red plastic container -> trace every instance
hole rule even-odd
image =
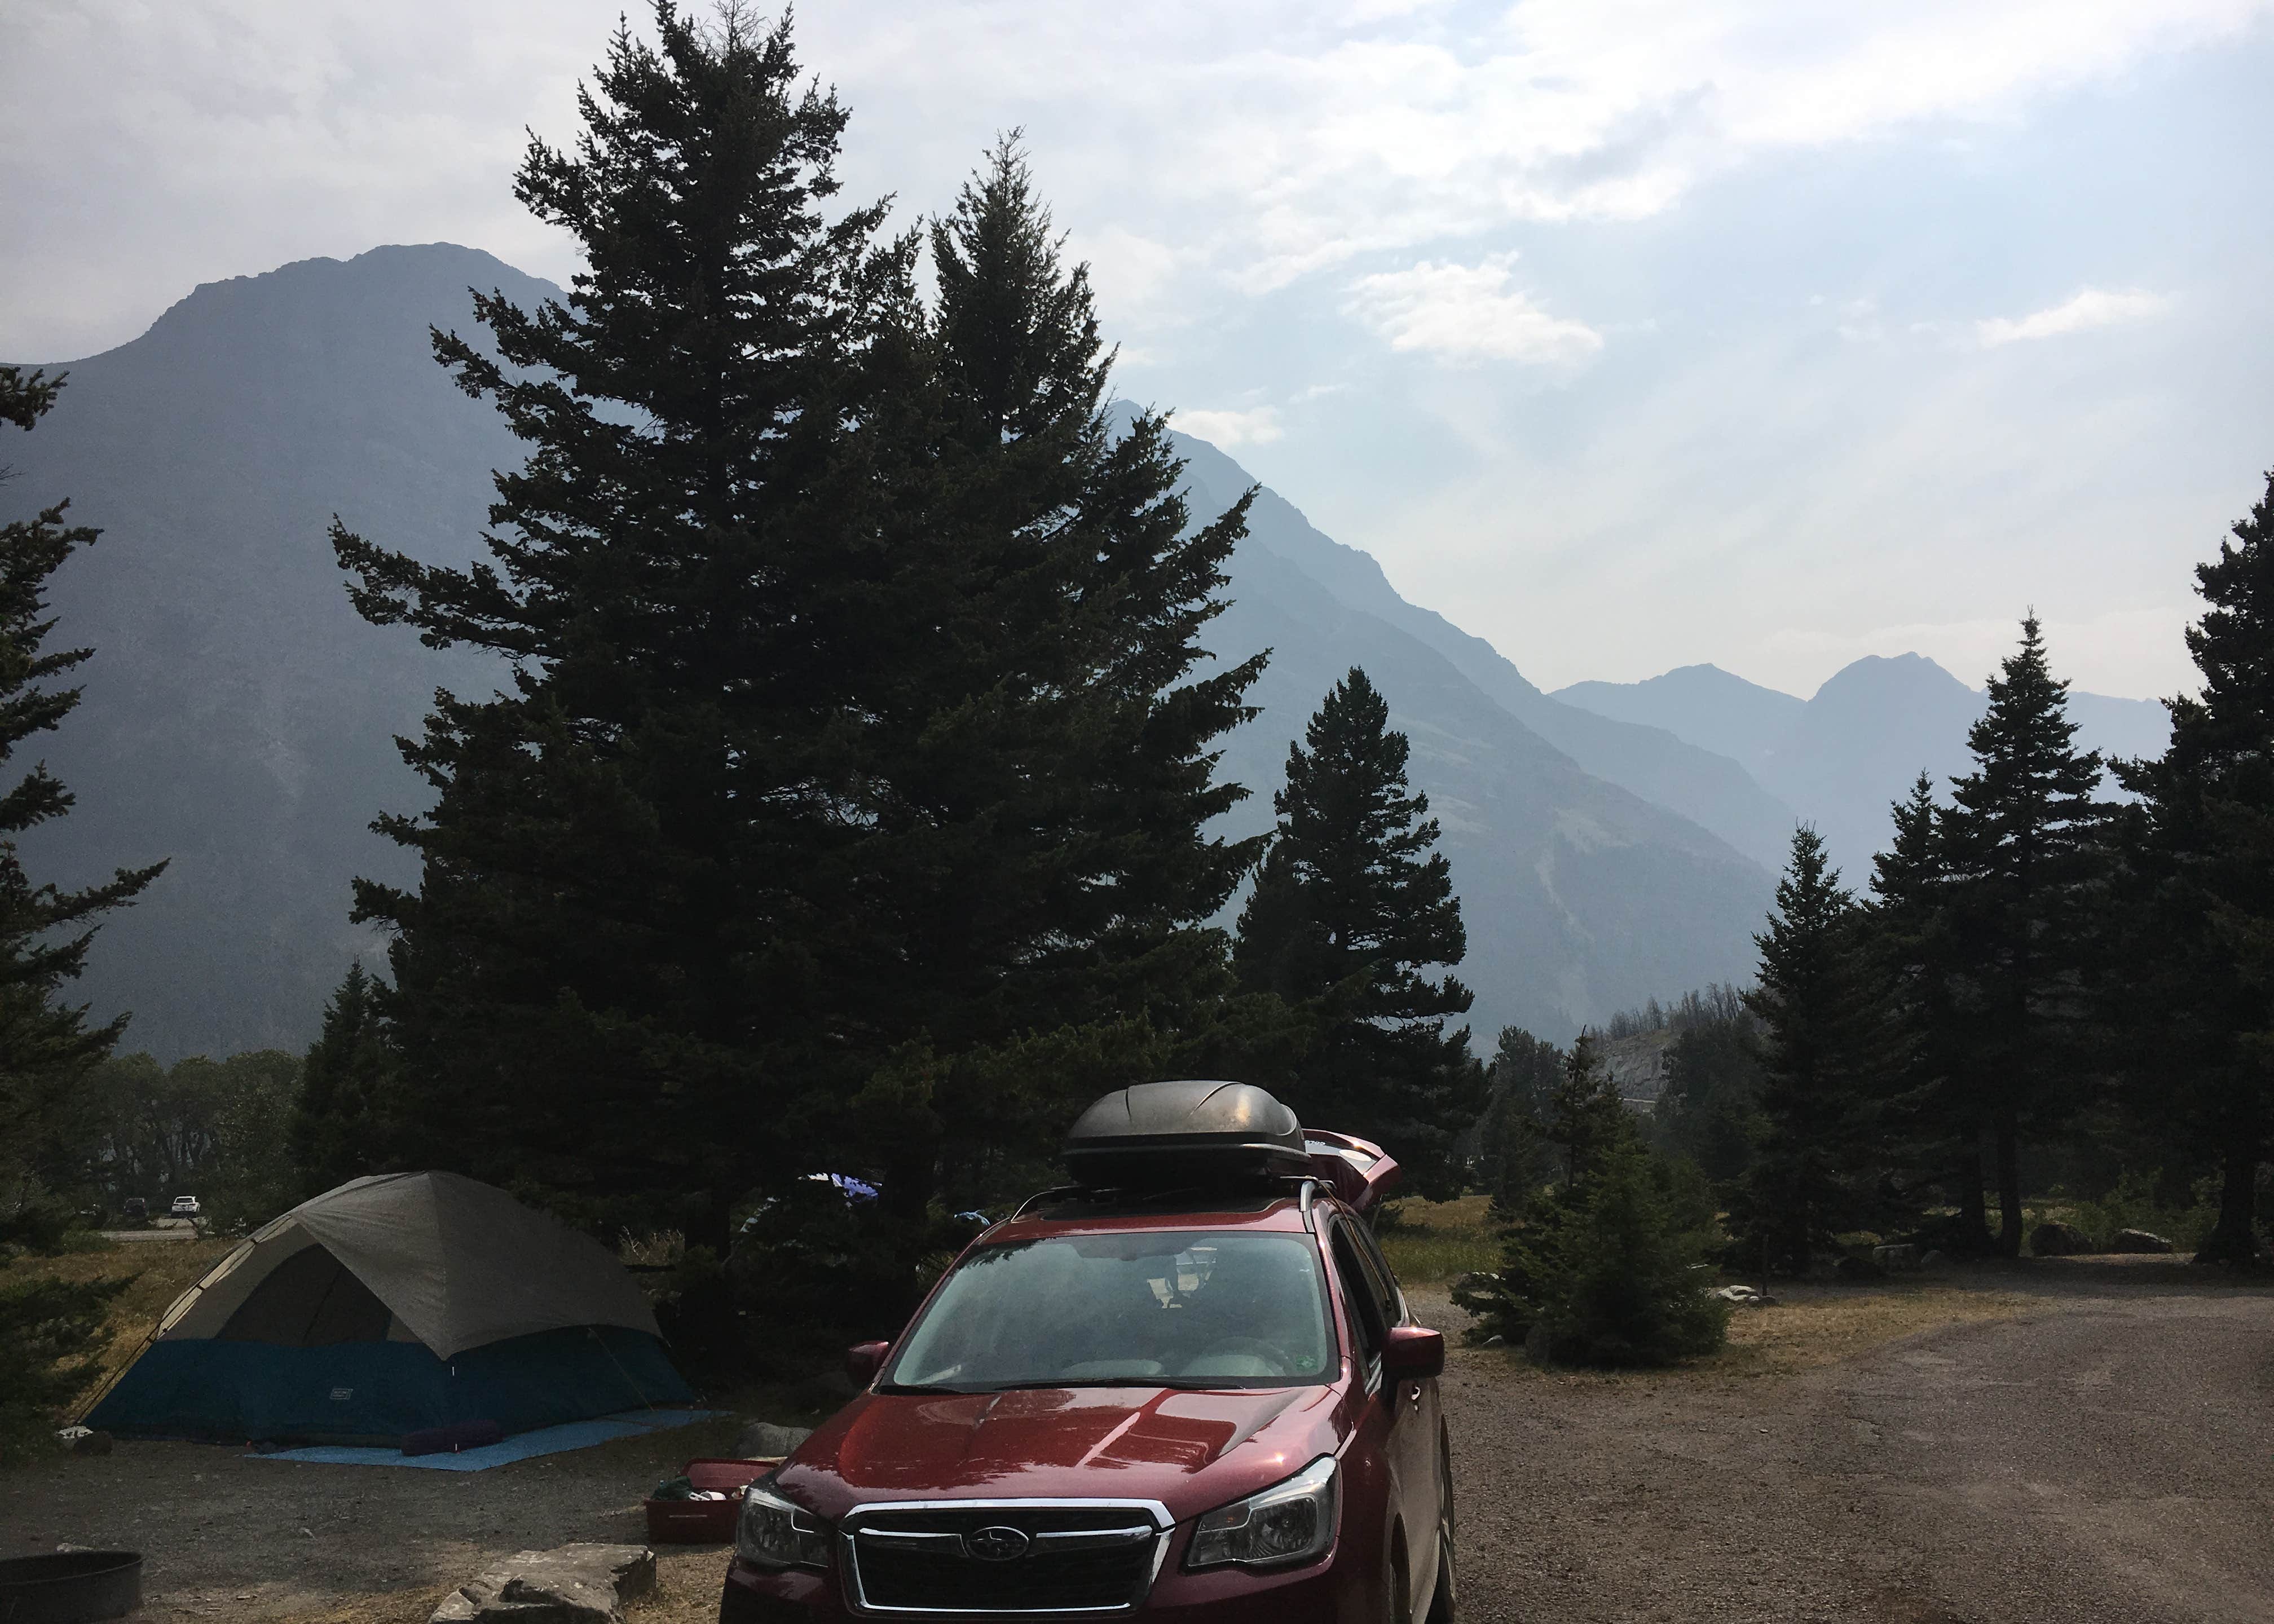
[[[732,1541],[746,1485],[780,1464],[779,1459],[752,1460],[702,1458],[688,1461],[681,1470],[696,1489],[725,1492],[726,1500],[644,1500],[649,1542],[666,1544],[725,1544]]]

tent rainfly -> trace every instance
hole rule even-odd
[[[630,1278],[607,1250],[492,1186],[450,1173],[426,1172],[362,1177],[308,1200],[258,1230],[172,1305],[139,1356],[86,1418],[87,1425],[125,1436],[352,1443],[395,1442],[411,1432],[473,1421],[493,1422],[507,1433],[632,1409],[689,1402],[693,1395],[666,1354],[656,1320]]]

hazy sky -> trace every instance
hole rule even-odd
[[[2185,684],[2190,571],[2259,492],[2274,452],[2274,0],[1913,0],[1879,5],[1621,0],[1275,0],[811,4],[799,13],[804,57],[855,109],[845,173],[855,193],[897,192],[903,222],[940,207],[998,128],[1023,124],[1059,222],[1096,270],[1124,390],[1226,447],[1335,537],[1374,552],[1403,592],[1491,640],[1539,683],[1635,679],[1704,659],[1802,694],[1858,654],[1924,651],[1977,684],[2034,603],[2064,672],[2098,691],[2150,696]],[[573,133],[573,84],[599,56],[619,6],[578,0],[0,0],[0,357],[68,359],[128,340],[195,283],[389,242],[460,241],[558,280],[573,266],[568,244],[521,214],[508,187],[527,124],[557,141]]]

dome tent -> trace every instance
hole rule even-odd
[[[409,1432],[471,1421],[493,1421],[507,1433],[661,1403],[688,1403],[692,1395],[664,1350],[657,1321],[631,1279],[607,1250],[489,1185],[448,1172],[423,1172],[362,1177],[305,1202],[257,1231],[171,1306],[139,1356],[87,1417],[87,1425],[124,1435],[350,1443],[395,1442]]]

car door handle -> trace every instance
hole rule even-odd
[[[1422,1395],[1421,1386],[1417,1382],[1409,1385],[1407,1394],[1409,1404],[1412,1408],[1418,1410]]]

